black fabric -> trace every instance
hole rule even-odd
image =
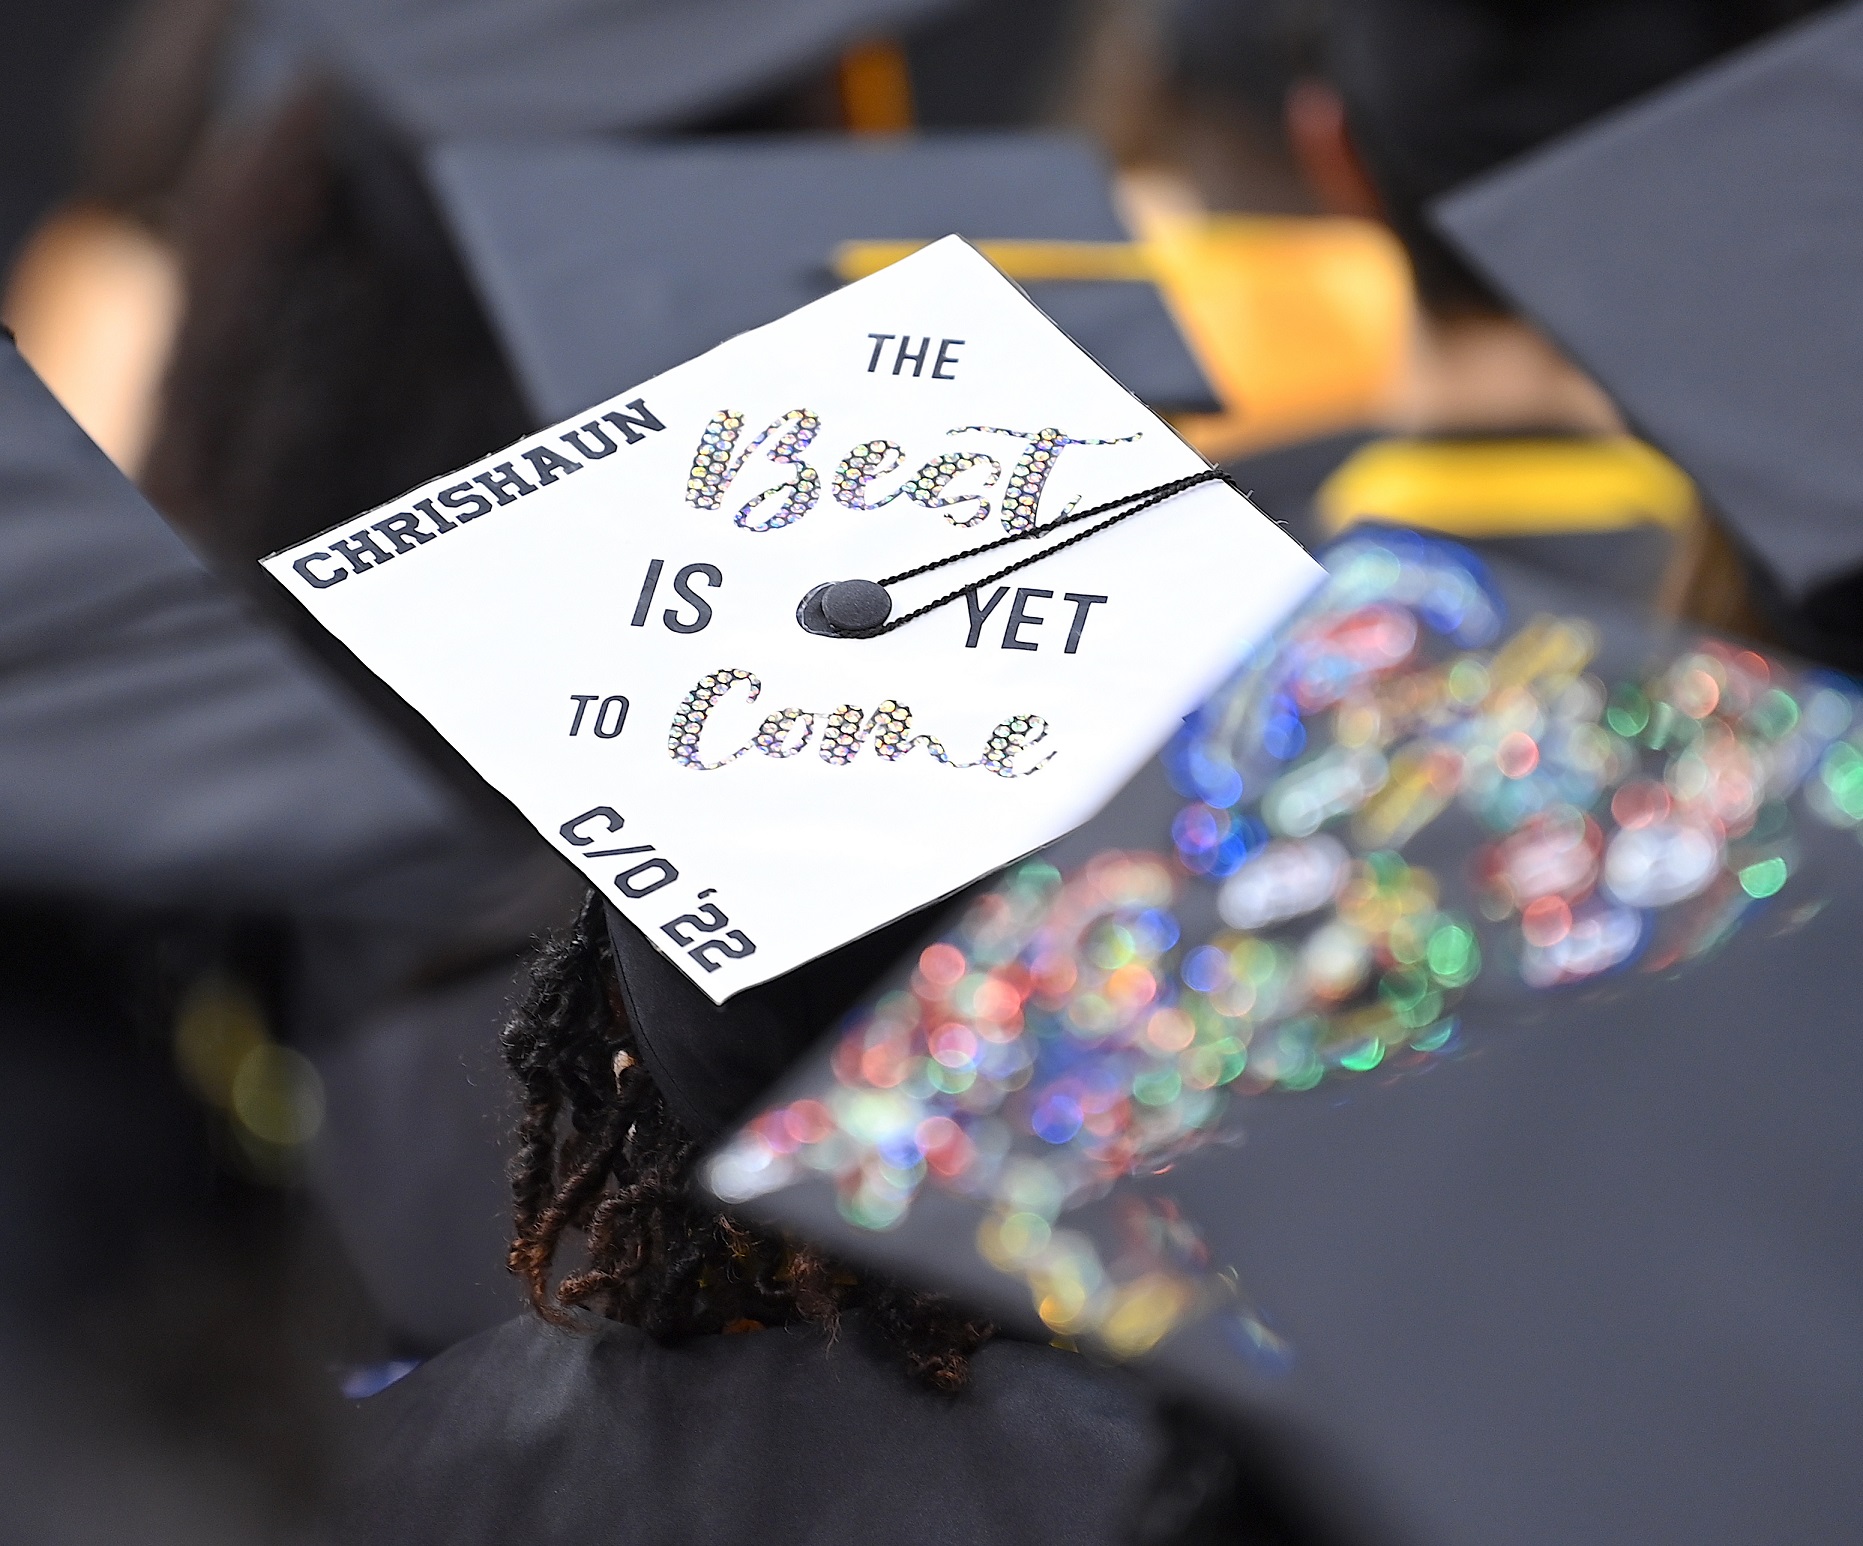
[[[1812,659],[1823,661],[1854,676],[1863,676],[1863,567],[1818,587],[1802,599],[1788,595],[1766,564],[1736,542],[1736,550],[1744,553],[1745,593],[1768,636],[1785,647]]]
[[[1782,914],[1736,937],[1719,958],[1600,1005],[1555,1000],[1543,1020],[1421,1077],[1367,1085],[1251,1135],[1246,1162],[1188,1161],[1173,1178],[1175,1193],[1289,1337],[1303,1366],[1283,1388],[1233,1392],[1243,1407],[1271,1406],[1344,1435],[1365,1487],[1378,1489],[1421,1538],[1449,1546],[1634,1541],[1646,1546],[1718,1546],[1767,1541],[1838,1543],[1863,1539],[1863,1491],[1854,1462],[1856,1413],[1863,1408],[1863,1236],[1857,1231],[1863,1170],[1863,1043],[1856,1035],[1855,935],[1863,905],[1850,838],[1824,834],[1851,873],[1802,928]],[[1171,1357],[1180,1374],[1213,1351],[1196,1332]]]
[[[15,904],[0,906],[0,1313],[47,1321],[60,1314],[73,1290],[65,1269],[92,1256],[99,1217],[112,1218],[110,1251],[120,1260],[133,1260],[166,1225],[200,1205],[207,1176],[201,1115],[165,1066],[166,1057],[139,1050],[164,1029],[157,958],[183,954],[183,925],[100,909],[60,910]]]
[[[126,1392],[112,1370],[82,1366],[49,1347],[42,1322],[0,1314],[0,1538],[12,1542],[96,1542],[134,1540],[141,1546],[247,1546],[277,1536],[277,1521],[265,1518],[245,1477],[232,1484],[224,1457],[203,1454],[197,1436],[176,1434],[168,1413],[146,1411],[146,1392]],[[283,1543],[308,1540],[289,1533]]]
[[[1483,271],[1599,381],[1641,431],[1685,468],[1771,576],[1789,606],[1817,606],[1817,592],[1863,569],[1863,530],[1856,491],[1863,486],[1863,443],[1855,433],[1854,383],[1863,364],[1863,316],[1855,280],[1863,253],[1863,186],[1855,175],[1856,147],[1863,132],[1863,8],[1851,4],[1448,199],[1436,211],[1443,228]]]
[[[580,1331],[555,1330],[527,1315],[454,1348],[358,1408],[336,1540],[361,1546],[573,1546],[684,1542],[770,1546],[1037,1546],[1117,1541],[1160,1452],[1160,1435],[1134,1382],[1055,1349],[998,1339],[974,1354],[972,1387],[953,1398],[912,1385],[897,1360],[850,1323],[833,1340],[813,1330],[772,1330],[661,1347],[634,1328],[588,1320]]]
[[[400,997],[353,1024],[344,1044],[316,1057],[326,1090],[326,1120],[310,1150],[310,1178],[396,1344],[396,1351],[425,1356],[500,1322],[523,1300],[505,1266],[513,1212],[506,1172],[518,1116],[517,1090],[499,1055],[498,1035],[518,991],[520,966],[510,957],[457,981]]]
[[[951,903],[934,904],[717,1006],[615,909],[606,907],[609,933],[627,1013],[651,1074],[679,1118],[695,1136],[710,1138],[721,1133],[826,1033],[914,940],[927,933]]]
[[[1815,7],[1815,0],[1342,0],[1331,9],[1330,70],[1344,95],[1357,148],[1369,166],[1387,214],[1412,257],[1425,301],[1443,310],[1494,305],[1494,297],[1437,237],[1423,216],[1427,201],[1679,76]]]
[[[148,1132],[113,1110],[120,1086],[149,1078],[134,1049],[172,1076],[175,1002],[195,981],[230,974],[259,997],[272,1034],[317,1056],[390,986],[417,970],[506,945],[537,876],[527,852],[556,880],[568,871],[527,833],[491,826],[367,713],[324,668],[209,570],[62,411],[11,345],[0,345],[0,897],[0,981],[10,1002],[29,987],[53,1018],[110,1018],[119,1034],[84,1065],[72,1031],[36,1032],[64,1061],[23,1033],[5,1072],[5,1172],[17,1185],[0,1198],[0,1245],[17,1246],[2,1270],[63,1294],[73,1266],[124,1251],[133,1218],[154,1208],[143,1191],[181,1148],[173,1133]],[[333,1065],[346,1073],[390,1073],[364,1095],[340,1080],[334,1113],[352,1147],[339,1213],[359,1212],[377,1227],[350,1237],[384,1253],[364,1265],[373,1282],[430,1284],[447,1252],[412,1253],[463,1211],[480,1209],[470,1231],[448,1240],[481,1260],[477,1281],[504,1288],[496,1236],[506,1209],[495,1150],[488,1141],[475,1173],[445,1162],[445,1072],[419,1077],[387,1041]],[[449,1314],[471,1291],[467,1277],[427,1297],[383,1295],[392,1316],[413,1299],[414,1340],[431,1347],[509,1312],[508,1297],[470,1320]],[[432,1187],[452,1205],[389,1218],[387,1206]],[[492,1053],[496,1022],[489,1011],[452,1029]],[[197,1132],[199,1183],[215,1168]],[[406,1092],[417,1116],[391,1106],[389,1091]],[[461,1103],[477,1094],[455,1073]]]
[[[1645,609],[1655,605],[1675,553],[1675,538],[1669,529],[1649,523],[1618,530],[1475,539],[1464,544],[1482,557],[1518,564],[1574,587],[1594,588],[1615,602]]]
[[[504,853],[468,829],[465,807],[356,707],[332,679],[213,576],[59,407],[10,343],[0,345],[0,890],[99,899],[126,904],[268,911],[418,923],[458,915],[464,900],[500,889]]]
[[[299,1195],[243,1176],[229,1125],[188,1085],[175,1055],[177,992],[208,970],[238,966],[225,921],[126,910],[89,901],[72,908],[10,898],[0,903],[0,1542],[132,1541],[167,1546],[303,1542],[304,1507],[327,1459],[325,1417],[342,1415],[324,1365],[340,1300],[325,1252],[313,1258]]]

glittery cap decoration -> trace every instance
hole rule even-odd
[[[1020,866],[918,957],[908,979],[849,1019],[828,1065],[794,1098],[761,1116],[711,1159],[706,1180],[725,1201],[743,1204],[815,1178],[832,1185],[842,1218],[861,1232],[898,1229],[927,1186],[972,1200],[980,1258],[1025,1286],[1033,1310],[1055,1334],[1089,1337],[1125,1357],[1149,1350],[1192,1315],[1217,1311],[1258,1366],[1292,1358],[1230,1273],[1208,1260],[1195,1225],[1152,1194],[1119,1197],[1150,1219],[1138,1250],[1097,1204],[1122,1178],[1155,1172],[1198,1146],[1243,1132],[1252,1106],[1368,1076],[1399,1077],[1496,1035],[1549,991],[1608,992],[1613,974],[1666,972],[1710,953],[1757,908],[1793,898],[1801,818],[1863,834],[1863,732],[1850,686],[1712,639],[1619,668],[1597,622],[1542,614],[1510,622],[1498,587],[1464,549],[1389,531],[1354,537],[1331,552],[1328,584],[1272,647],[1191,718],[1163,758],[1183,804],[1160,812],[1155,850],[1107,849],[1065,877],[1039,857]]]

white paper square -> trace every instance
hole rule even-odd
[[[1197,472],[1205,463],[1082,352],[981,256],[954,237],[265,563],[334,635],[425,717],[713,1001],[774,977],[935,899],[1069,830],[1094,812],[1171,733],[1179,720],[1320,578],[1317,564],[1227,485],[1202,485],[1012,576],[971,642],[973,619],[996,585],[875,639],[807,634],[794,618],[802,595],[821,581],[884,577],[1006,535],[1002,500],[1017,471],[1039,466],[1037,433],[1057,429],[1076,443],[1050,446],[1039,522]],[[721,492],[692,479],[696,453],[723,410],[742,416],[738,449],[797,412],[814,423],[808,443],[787,452],[769,435]],[[893,587],[895,617],[1045,546],[1035,538]],[[669,733],[699,680],[735,670],[759,681],[734,680],[682,761]],[[850,509],[835,476],[852,450],[876,441],[899,447],[897,470],[872,479]],[[934,736],[947,755],[876,747],[873,714],[885,702],[910,707],[910,736]],[[1045,722],[1046,736],[996,770],[980,762],[994,728],[1026,715]],[[945,486],[943,510],[895,491],[945,454],[981,457]],[[869,734],[847,761],[822,755],[831,715],[855,705]],[[768,717],[793,707],[814,718],[790,720],[776,757],[753,744]],[[816,484],[813,500],[752,502],[764,489],[802,479]],[[1020,590],[1053,592],[1020,598],[1027,623],[1007,635]]]

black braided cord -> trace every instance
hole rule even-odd
[[[1074,513],[1022,532],[1012,534],[877,581],[883,588],[1013,543],[1045,538],[1060,528],[1077,524],[1110,511],[1118,511],[1107,519],[1052,546],[1030,554],[1008,566],[949,593],[881,626],[861,637],[878,637],[1080,542],[1124,520],[1199,485],[1219,480],[1236,487],[1232,479],[1220,470],[1211,468]]]

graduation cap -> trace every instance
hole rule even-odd
[[[492,881],[494,861],[467,808],[361,713],[334,681],[215,578],[61,409],[9,342],[0,345],[0,676],[0,804],[0,889],[14,896],[418,922],[447,917]]]
[[[265,563],[286,588],[519,808],[620,914],[615,946],[630,1014],[672,1104],[701,1132],[736,1112],[902,943],[868,939],[1089,816],[1200,695],[1316,581],[1316,567],[971,248],[952,237]]]
[[[1858,1190],[1863,1053],[1844,1032],[1859,987],[1851,943],[1863,897],[1863,706],[1851,685],[1715,639],[1656,636],[1531,570],[1488,566],[1440,538],[1366,527],[1329,552],[1327,586],[1094,821],[1004,874],[950,925],[919,940],[765,1108],[700,1167],[725,1204],[974,1303],[1010,1324],[1112,1350],[1269,1438],[1345,1539],[1710,1542],[1854,1537],[1863,1519],[1849,1436],[1860,1396]]]
[[[1434,218],[1466,255],[1608,390],[1635,425],[1686,469],[1791,605],[1863,567],[1863,530],[1856,491],[1863,483],[1863,457],[1849,405],[1863,350],[1863,312],[1856,303],[1856,257],[1863,234],[1863,197],[1853,176],[1853,149],[1863,118],[1863,7],[1847,5],[1749,50],[1439,202]]]
[[[1426,216],[1427,202],[1669,82],[1818,4],[1818,0],[1572,0],[1565,4],[1520,3],[1516,0],[1342,0],[1327,9],[1327,73],[1344,99],[1354,141],[1411,263],[1424,304],[1444,314],[1493,311],[1499,299],[1441,238]]]
[[[700,123],[792,83],[853,45],[954,11],[957,0],[516,0],[264,0],[236,67],[235,93],[254,97],[307,62],[333,69],[406,133],[423,141],[469,134],[544,135],[658,130]]]
[[[907,138],[772,135],[650,145],[597,140],[449,144],[430,157],[433,182],[529,399],[540,415],[553,419],[674,366],[738,332],[766,323],[911,250],[956,231],[983,246],[1061,328],[1140,399],[1160,409],[1209,410],[1218,405],[1112,208],[1107,170],[1085,142],[1061,134],[977,132]]]

